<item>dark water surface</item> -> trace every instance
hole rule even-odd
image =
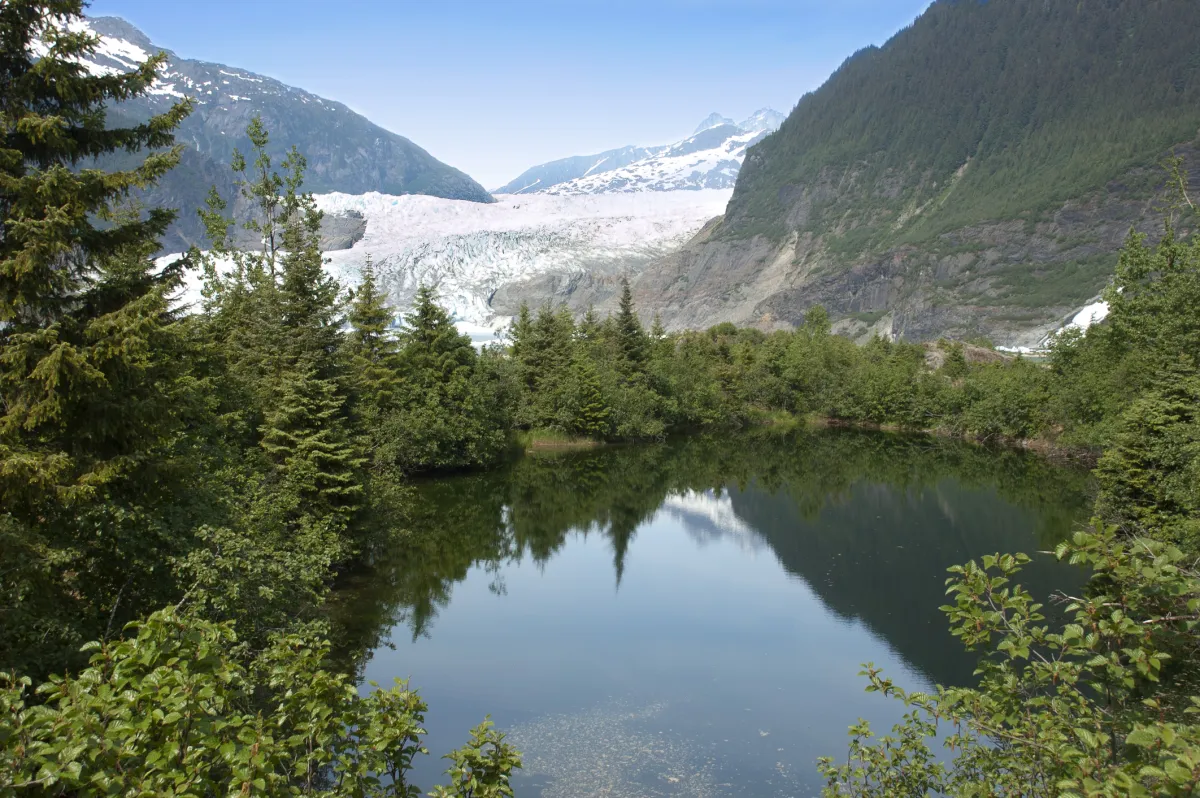
[[[1087,476],[1021,453],[922,438],[843,431],[805,431],[691,439],[668,444],[527,457],[498,472],[430,481],[417,488],[410,538],[370,576],[340,595],[336,608],[348,634],[373,651],[365,663],[364,682],[411,678],[429,704],[429,756],[419,764],[415,781],[425,789],[438,781],[444,752],[464,741],[468,729],[489,713],[526,755],[517,796],[785,796],[818,794],[817,756],[845,756],[845,728],[861,716],[884,728],[899,719],[901,707],[863,691],[860,664],[871,660],[907,688],[969,683],[974,663],[950,635],[942,612],[947,567],[990,552],[1047,550],[1087,519]],[[1084,576],[1042,555],[1020,580],[1039,596],[1080,586]]]

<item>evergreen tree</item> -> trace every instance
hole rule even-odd
[[[567,377],[565,392],[564,425],[569,433],[599,440],[605,439],[609,431],[610,408],[603,394],[603,389],[595,368],[589,357],[580,350],[576,350]]]
[[[96,50],[98,38],[68,25],[82,16],[80,0],[8,0],[0,5],[0,58],[5,79],[0,84],[0,216],[0,396],[0,543],[7,571],[0,592],[0,650],[4,661],[37,670],[74,651],[82,635],[110,616],[118,621],[169,587],[169,580],[154,572],[164,556],[184,544],[190,522],[187,500],[171,508],[181,462],[173,459],[172,441],[187,412],[181,343],[167,297],[178,285],[185,261],[157,270],[151,257],[174,214],[164,209],[118,211],[129,192],[151,185],[180,161],[172,133],[192,107],[186,100],[132,128],[108,125],[105,107],[146,93],[165,57],[160,54],[128,73],[90,74],[81,61]],[[117,152],[153,151],[128,170],[91,169],[90,159]]]
[[[313,369],[293,369],[285,376],[277,405],[268,413],[262,439],[262,447],[275,465],[282,488],[281,502],[289,522],[321,518],[332,515],[347,517],[358,508],[364,490],[357,473],[363,462],[350,443],[344,412],[344,402],[333,381],[319,378]]]
[[[616,323],[622,357],[628,369],[635,372],[643,366],[647,354],[647,341],[645,332],[634,308],[631,288],[627,278],[622,275],[621,282],[622,289]]]
[[[321,378],[332,378],[337,374],[336,352],[341,342],[342,330],[340,284],[324,270],[324,260],[320,248],[320,225],[323,214],[316,207],[311,195],[301,192],[306,159],[293,147],[282,165],[286,172],[284,183],[285,192],[280,200],[285,214],[280,235],[283,248],[280,269],[280,304],[281,320],[292,366],[308,363]]]
[[[411,395],[417,391],[443,386],[466,378],[475,362],[476,354],[469,337],[459,333],[450,316],[437,302],[435,289],[422,284],[416,293],[410,313],[405,316],[405,329],[402,334],[402,373],[406,391]]]
[[[1194,549],[1200,541],[1200,436],[1200,379],[1188,360],[1180,360],[1156,378],[1154,387],[1130,406],[1122,416],[1115,440],[1100,460],[1096,473],[1100,487],[1096,511],[1128,534],[1173,539]]]
[[[235,149],[231,163],[241,197],[249,204],[249,214],[242,227],[259,235],[262,245],[260,252],[241,250],[229,236],[237,223],[226,215],[228,204],[213,187],[201,216],[212,245],[208,253],[193,252],[204,270],[205,332],[211,347],[219,352],[224,361],[223,384],[228,418],[252,437],[274,399],[274,394],[281,383],[292,346],[283,327],[283,300],[278,280],[278,260],[283,221],[278,193],[286,183],[273,169],[267,150],[270,137],[258,117],[252,118],[246,133],[252,144],[255,174],[249,174],[245,157]]]
[[[594,305],[589,304],[588,308],[580,322],[577,329],[579,339],[589,345],[595,343],[599,336],[600,322],[598,315],[595,310]]]
[[[416,294],[411,312],[406,315],[399,356],[401,378],[394,410],[387,414],[379,434],[379,459],[410,473],[492,463],[504,448],[507,407],[501,396],[503,391],[493,373],[482,373],[479,357],[469,337],[459,333],[447,311],[437,304],[434,289],[423,285]]]
[[[649,352],[650,358],[656,366],[656,370],[661,371],[661,366],[673,356],[675,348],[675,342],[666,330],[659,313],[655,312],[649,336]]]
[[[346,344],[349,371],[359,402],[372,418],[377,416],[394,398],[398,381],[398,343],[390,328],[396,314],[388,304],[386,293],[378,287],[373,264],[369,255],[361,271],[359,287],[353,293],[348,318],[351,328]]]

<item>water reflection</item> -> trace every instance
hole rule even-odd
[[[348,651],[366,653],[365,677],[411,676],[431,703],[430,747],[437,753],[458,743],[463,731],[489,710],[523,742],[529,762],[521,795],[782,795],[812,792],[814,756],[840,752],[845,725],[862,715],[889,722],[895,715],[877,699],[864,699],[857,664],[871,659],[920,684],[969,682],[974,664],[949,634],[942,612],[946,567],[989,552],[1048,550],[1087,516],[1087,476],[1017,452],[985,450],[952,442],[843,431],[688,439],[668,444],[524,458],[502,471],[431,481],[417,489],[406,542],[338,597],[335,624]],[[1077,587],[1082,576],[1042,557],[1027,570],[1024,582],[1038,595]]]

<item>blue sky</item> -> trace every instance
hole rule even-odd
[[[850,53],[870,44],[881,44],[928,6],[928,0],[464,0],[93,0],[89,14],[122,16],[146,32],[153,42],[187,57],[220,62],[263,73],[345,104],[494,188],[539,162],[631,144],[665,144],[684,137],[712,110],[739,120],[765,105],[787,113],[804,93],[817,87]]]

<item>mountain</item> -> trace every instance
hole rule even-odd
[[[515,194],[534,193],[571,180],[585,176],[596,170],[608,170],[622,167],[651,156],[664,148],[648,148],[627,146],[593,155],[568,157],[537,166],[525,171],[511,182],[495,190],[495,194]]]
[[[227,198],[233,193],[229,165],[235,147],[246,153],[251,148],[244,131],[252,116],[260,114],[271,135],[271,155],[279,162],[294,143],[307,159],[306,188],[315,192],[385,192],[393,194],[419,194],[484,203],[493,201],[489,193],[467,175],[441,162],[409,140],[377,126],[340,103],[328,100],[262,75],[226,65],[182,58],[167,50],[168,59],[149,95],[122,103],[108,112],[114,123],[140,121],[185,96],[195,97],[196,108],[175,133],[177,141],[187,146],[181,166],[145,197],[150,202],[181,208],[180,219],[163,246],[178,250],[199,239],[201,232],[194,213],[214,183]],[[90,71],[101,74],[128,70],[163,48],[150,42],[142,32],[120,18],[102,17],[88,19],[81,25],[100,37],[99,48],[88,62]]]
[[[772,132],[778,129],[786,119],[784,115],[770,108],[761,108],[736,126],[743,131],[765,131]]]
[[[739,125],[734,124],[733,120],[715,113],[704,120],[691,137],[670,145],[643,148],[631,146],[594,155],[563,159],[532,168],[496,191],[497,195],[541,193],[565,195],[732,188],[747,148],[775,130],[784,117],[777,112],[765,107]]]
[[[1184,159],[1194,181],[1200,181],[1200,12],[1193,0],[1008,0],[983,3],[940,0],[887,43],[852,55],[819,89],[803,97],[779,130],[750,148],[724,219],[706,227],[685,249],[647,266],[634,288],[641,307],[660,311],[670,327],[701,327],[725,320],[768,327],[796,325],[814,303],[830,309],[841,330],[856,336],[877,332],[912,338],[987,336],[1000,343],[1031,343],[1097,295],[1115,270],[1115,253],[1131,227],[1155,230],[1166,183],[1160,162],[1173,151]]]
[[[710,129],[723,126],[735,126],[734,120],[715,112],[711,114],[697,126],[693,133],[695,135],[702,133]]]
[[[721,125],[709,129],[620,168],[598,171],[545,189],[543,193],[564,195],[642,192],[729,188],[733,187],[748,147],[769,135],[769,131],[744,131],[732,125]]]

